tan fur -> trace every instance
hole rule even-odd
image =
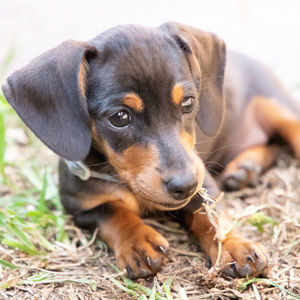
[[[182,201],[178,201],[174,203],[174,200],[166,190],[161,179],[161,174],[156,170],[159,165],[157,148],[153,145],[143,147],[134,145],[125,150],[122,154],[115,153],[111,148],[106,141],[102,141],[102,145],[104,152],[108,157],[110,162],[116,169],[121,179],[129,184],[135,196],[141,205],[149,209],[171,210],[178,209],[185,206],[190,201],[191,197]],[[189,146],[187,154],[195,161],[195,166],[197,170],[198,180],[198,186],[196,190],[199,190],[203,182],[204,174],[204,166],[199,157],[198,157]]]
[[[130,266],[133,273],[136,277],[141,271],[145,275],[155,274],[161,266],[166,260],[164,254],[159,247],[163,247],[167,249],[169,245],[167,241],[162,236],[149,226],[145,225],[139,217],[126,207],[126,205],[120,201],[117,201],[111,204],[114,211],[114,215],[102,223],[100,227],[100,237],[114,250],[117,261],[117,265],[120,270],[124,270],[126,266]],[[140,259],[142,257],[147,257],[151,265],[143,263]],[[138,260],[140,264],[136,264]]]
[[[142,99],[137,95],[133,93],[130,93],[126,95],[123,100],[123,104],[124,104],[132,109],[136,112],[142,112],[144,108],[144,105]]]
[[[89,65],[85,58],[82,62],[81,62],[79,71],[78,76],[78,80],[80,92],[83,98],[86,99],[86,84],[87,74],[89,69]]]
[[[251,104],[254,108],[258,116],[258,121],[262,126],[271,136],[273,132],[278,132],[291,146],[297,158],[300,158],[300,123],[298,118],[292,111],[281,105],[274,99],[270,99],[263,97],[256,97],[252,100]]]
[[[180,133],[180,138],[181,142],[184,146],[185,149],[192,150],[194,148],[195,142],[195,134],[191,134],[184,130]]]
[[[173,88],[172,93],[172,100],[175,105],[179,105],[181,103],[184,93],[183,87],[180,83],[176,83]]]
[[[117,187],[116,189],[115,185],[110,185],[109,187],[105,188],[105,192],[97,195],[88,195],[80,199],[80,205],[83,210],[89,210],[94,208],[95,207],[105,203],[115,201],[119,201],[121,200],[126,206],[129,209],[133,212],[137,214],[139,214],[139,205],[132,193],[127,189],[123,187]]]

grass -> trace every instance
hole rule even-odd
[[[256,227],[258,231],[258,232],[263,233],[264,231],[264,225],[267,224],[271,224],[274,228],[274,226],[278,225],[278,222],[271,217],[267,216],[262,210],[251,215],[247,221],[252,225]]]
[[[273,281],[266,278],[254,278],[250,279],[247,279],[243,282],[239,288],[240,291],[242,291],[246,290],[248,286],[254,283],[261,283],[273,286],[277,288],[285,294],[291,296],[295,299],[300,299],[300,296],[297,295],[289,291],[280,285]]]
[[[120,275],[121,281],[114,278],[110,278],[111,282],[120,289],[130,295],[139,298],[137,299],[169,300],[173,299],[171,291],[172,277],[168,278],[162,285],[162,287],[160,286],[155,277],[154,277],[152,289],[146,287],[140,284],[135,282],[123,275]],[[113,265],[110,266],[117,272],[117,275],[122,273],[119,269]]]
[[[0,275],[0,298],[4,297],[19,299],[34,296],[38,298],[61,299],[62,295],[69,299],[91,299],[95,298],[108,299],[155,299],[159,300],[208,298],[212,299],[249,298],[255,294],[251,288],[256,287],[261,296],[273,298],[280,296],[299,299],[300,274],[297,259],[300,249],[300,220],[298,199],[300,192],[297,186],[300,179],[300,164],[285,154],[276,167],[262,178],[262,183],[255,189],[247,189],[239,192],[227,194],[228,208],[234,216],[241,215],[242,222],[237,221],[237,226],[249,237],[267,244],[273,266],[267,278],[251,278],[228,281],[210,274],[204,265],[205,261],[194,241],[188,238],[186,232],[175,223],[165,220],[160,221],[165,225],[157,224],[157,229],[170,241],[171,249],[168,263],[158,275],[152,278],[132,281],[115,267],[115,260],[105,244],[97,238],[97,232],[92,233],[84,232],[74,226],[69,216],[65,215],[58,196],[57,183],[56,157],[49,152],[28,130],[15,114],[0,91]],[[0,69],[0,82],[14,56],[14,51],[10,49]],[[151,220],[151,224],[156,228],[156,221]]]

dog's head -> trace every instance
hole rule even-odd
[[[202,185],[205,167],[194,150],[196,122],[205,135],[213,136],[220,127],[223,116],[223,99],[222,95],[225,58],[225,47],[223,42],[214,35],[186,26],[174,23],[167,23],[158,28],[151,29],[135,26],[122,26],[109,30],[87,43],[67,41],[32,61],[29,65],[11,75],[3,87],[4,95],[31,130],[50,148],[59,155],[69,160],[83,160],[89,152],[91,145],[104,153],[124,181],[129,184],[136,196],[155,208],[164,209],[176,209],[185,205]]]

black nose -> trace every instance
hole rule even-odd
[[[187,198],[192,195],[196,188],[198,183],[197,179],[195,175],[190,175],[186,176],[176,176],[172,177],[169,181],[165,183],[168,191],[172,196],[174,199],[179,200],[183,200]]]

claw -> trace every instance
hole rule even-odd
[[[225,182],[225,186],[227,190],[235,190],[239,188],[239,182],[234,178],[230,176],[231,177],[226,178],[224,184]]]
[[[223,274],[227,277],[234,278],[236,277],[236,273],[237,267],[236,269],[236,264],[237,263],[233,262],[228,265],[230,266],[227,266],[223,272]]]
[[[129,278],[133,278],[134,276],[133,272],[130,266],[127,266],[126,268],[127,274]]]
[[[237,272],[239,276],[244,277],[248,276],[246,275],[251,275],[252,273],[252,269],[248,263],[246,265],[240,268],[237,268]]]
[[[205,268],[206,266],[209,270],[212,266],[212,262],[210,258],[211,257],[207,257],[205,263]]]
[[[166,255],[168,251],[167,250],[166,248],[162,246],[158,246],[158,249],[165,255]]]
[[[255,261],[252,256],[247,256],[247,260],[248,262],[252,262],[254,265]]]
[[[150,256],[146,256],[146,261],[147,265],[151,268],[152,264],[151,265],[151,261],[149,257]]]

